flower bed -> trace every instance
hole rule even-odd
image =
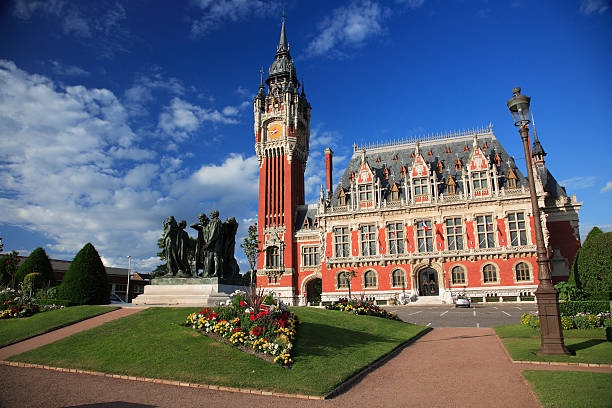
[[[356,315],[367,315],[396,320],[401,320],[396,315],[385,310],[370,302],[353,300],[349,301],[344,300],[336,302],[331,305],[326,306],[326,309],[333,310],[339,310],[355,314]]]
[[[34,299],[22,288],[18,290],[7,288],[2,288],[0,291],[0,319],[22,318],[31,316],[39,312],[43,312],[47,310],[61,308],[64,306],[58,306],[54,304],[42,306],[36,303]]]
[[[266,360],[288,367],[293,363],[292,352],[296,334],[296,329],[299,322],[297,316],[287,309],[282,303],[278,306],[261,304],[261,299],[247,299],[240,292],[233,297],[231,306],[223,306],[211,308],[205,308],[188,316],[185,324],[202,333],[217,340],[233,345]]]
[[[561,316],[561,325],[564,330],[579,329],[588,329],[612,326],[611,314],[608,312],[604,313],[593,314],[585,313],[578,313],[574,316]],[[538,315],[538,312],[524,313],[521,318],[521,325],[527,325],[534,328],[539,329],[540,323]]]

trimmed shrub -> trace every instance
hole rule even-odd
[[[504,302],[513,302],[517,301],[517,296],[504,296],[503,298]]]
[[[478,303],[483,301],[483,298],[481,297],[471,297],[470,300],[472,303]]]
[[[23,282],[26,275],[33,273],[39,273],[44,280],[45,284],[49,283],[53,287],[56,283],[55,275],[54,273],[49,259],[43,248],[39,247],[32,252],[18,268],[16,278],[16,282]]]
[[[579,250],[573,263],[569,283],[574,283],[579,289],[583,289],[591,300],[610,300],[612,285],[612,232],[604,233],[598,228],[594,227],[587,237],[583,245]]]
[[[39,273],[30,273],[24,277],[23,283],[25,288],[27,288],[30,290],[35,291],[42,288],[46,286],[46,282],[43,276]]]
[[[600,313],[605,313],[610,311],[610,303],[607,301],[596,301],[592,300],[590,301],[567,301],[559,303],[559,311],[562,316],[574,316],[580,313],[587,313],[596,315]]]
[[[91,243],[87,243],[76,255],[64,277],[58,291],[58,298],[67,300],[73,304],[108,304],[110,295],[108,280],[104,266],[97,251]]]

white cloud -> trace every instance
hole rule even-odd
[[[180,96],[185,93],[185,89],[181,81],[174,77],[166,77],[159,68],[154,68],[154,72],[150,74],[143,74],[137,75],[132,86],[125,91],[123,97],[123,102],[132,116],[143,116],[148,115],[147,104],[154,100],[153,94],[157,92],[166,92],[172,95],[176,95]]]
[[[588,16],[595,14],[602,14],[609,10],[609,6],[607,0],[581,0],[579,9],[580,13]]]
[[[612,191],[612,180],[610,181],[608,181],[605,186],[601,189],[602,194],[603,192]]]
[[[568,189],[578,189],[592,187],[595,183],[598,177],[592,176],[579,176],[561,180],[559,183],[560,185],[565,187]]]
[[[254,17],[261,17],[275,14],[280,15],[281,7],[280,1],[274,0],[200,0],[195,3],[203,14],[192,22],[192,34],[196,36],[201,36],[227,22],[236,22],[248,19]]]
[[[67,65],[63,64],[58,61],[54,60],[50,60],[48,61],[52,68],[54,73],[59,75],[68,76],[86,77],[90,75],[89,72],[77,66],[71,65]]]
[[[91,89],[81,86],[61,87],[46,77],[25,72],[9,61],[0,60],[0,160],[3,164],[0,168],[0,223],[42,233],[50,241],[36,243],[49,249],[50,256],[69,260],[86,242],[92,242],[110,266],[125,266],[125,255],[132,254],[135,264],[143,270],[155,265],[156,242],[161,233],[162,220],[171,214],[191,221],[203,209],[223,208],[222,218],[235,216],[239,219],[252,217],[257,200],[259,166],[256,158],[231,154],[220,164],[203,165],[196,173],[185,169],[181,157],[160,155],[151,148],[151,141],[144,139],[130,127],[125,107],[111,91],[104,89]],[[171,122],[176,129],[194,129],[211,114],[177,98],[175,112],[170,109]],[[241,225],[242,234],[247,232]]]
[[[384,32],[383,21],[390,16],[390,10],[373,1],[364,0],[359,2],[352,2],[348,5],[339,7],[334,10],[317,25],[318,32],[307,48],[307,56],[317,56],[325,54],[335,57],[344,56],[344,52],[339,49],[349,47],[356,48],[362,46],[372,37],[380,35]]]

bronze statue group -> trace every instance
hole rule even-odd
[[[165,277],[191,278],[200,277],[216,277],[226,279],[231,279],[239,276],[239,267],[234,257],[235,237],[238,227],[238,223],[234,217],[230,217],[224,223],[220,220],[218,211],[212,211],[209,218],[204,214],[198,215],[199,221],[189,226],[198,231],[197,242],[195,252],[195,270],[192,272],[188,257],[190,239],[185,229],[187,224],[185,219],[177,223],[173,216],[169,216],[163,224],[163,243],[166,256],[168,272]]]

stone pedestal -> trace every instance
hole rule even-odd
[[[132,303],[140,305],[158,305],[162,306],[177,305],[215,306],[228,301],[230,294],[237,290],[246,291],[247,287],[243,286],[240,281],[230,281],[217,278],[153,278],[150,285],[145,286],[144,293],[133,299]]]

